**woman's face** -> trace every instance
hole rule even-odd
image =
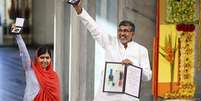
[[[37,56],[37,61],[43,69],[45,69],[49,66],[51,62],[51,58],[49,54],[48,53],[47,51],[46,53],[41,55],[38,57]]]

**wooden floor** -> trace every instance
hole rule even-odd
[[[0,48],[0,101],[23,101],[23,98],[25,86],[25,80],[24,71],[22,67],[21,60],[19,53],[18,48],[11,48],[3,47],[5,48]],[[33,54],[33,49],[28,51],[32,53],[30,54]]]

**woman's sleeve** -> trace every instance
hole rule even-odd
[[[25,44],[23,38],[22,40],[22,36],[19,34],[20,35],[16,35],[16,40],[19,48],[20,54],[20,56],[22,60],[22,64],[24,69],[26,70],[30,70],[31,68],[31,59]]]

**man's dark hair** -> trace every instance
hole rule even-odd
[[[126,20],[124,20],[119,23],[119,27],[122,26],[131,26],[131,31],[134,32],[135,32],[135,27],[134,23],[131,23],[133,22]]]
[[[51,58],[51,52],[49,48],[44,46],[45,47],[39,47],[37,50],[37,57],[39,57],[41,55],[46,53],[47,52],[50,56]]]

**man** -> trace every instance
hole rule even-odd
[[[102,47],[105,51],[105,60],[111,62],[121,62],[124,64],[132,64],[140,67],[143,69],[142,78],[144,80],[150,80],[151,78],[152,73],[150,67],[148,52],[146,48],[133,41],[133,37],[135,33],[135,26],[132,22],[124,20],[125,21],[120,22],[118,29],[117,38],[113,38],[108,34],[103,32],[97,25],[93,18],[89,16],[87,12],[81,6],[81,2],[77,3],[79,4],[73,5],[81,21],[86,27],[90,32],[93,37]],[[102,92],[102,82],[100,86],[100,88],[98,92],[95,97],[94,101],[138,101],[138,99],[125,94],[118,94]],[[135,80],[135,78],[132,79]]]

